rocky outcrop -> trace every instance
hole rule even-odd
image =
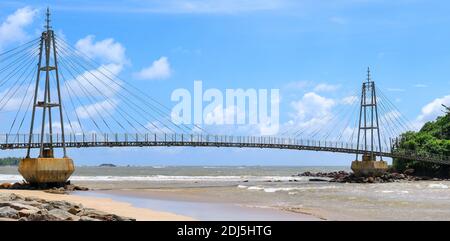
[[[83,207],[81,204],[76,204],[64,201],[48,201],[43,199],[28,197],[24,197],[14,194],[0,194],[0,220],[7,221],[14,221],[12,220],[21,221],[134,221],[135,219],[129,218],[107,213],[93,209]]]
[[[331,178],[327,181],[331,182],[344,183],[384,183],[406,181],[423,181],[425,180],[440,181],[445,179],[433,178],[425,176],[417,176],[409,175],[414,171],[408,170],[408,172],[402,173],[398,173],[394,172],[390,173],[384,173],[383,175],[375,177],[365,177],[357,176],[353,173],[343,171],[331,172],[319,172],[315,173],[311,172],[304,172],[297,175],[299,176],[312,177],[308,180],[312,181],[316,181],[317,177],[326,178]]]
[[[4,183],[0,184],[0,189],[5,189],[26,190],[44,190],[45,192],[59,194],[67,194],[68,192],[77,191],[85,191],[90,190],[86,187],[83,187],[71,184],[70,182],[60,185],[55,184],[53,185],[38,185],[40,186],[30,184],[25,182],[21,183],[17,182],[12,184],[10,183]]]

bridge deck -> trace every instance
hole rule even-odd
[[[87,135],[81,134],[77,135],[73,134],[65,136],[65,146],[71,148],[104,147],[181,147],[185,146],[194,147],[224,147],[247,148],[282,149],[316,151],[355,154],[361,154],[365,153],[364,148],[361,144],[358,149],[356,145],[349,143],[298,139],[278,137],[260,136],[240,136],[177,134],[94,134]],[[411,152],[407,152],[382,148],[382,151],[373,151],[376,156],[396,158],[410,159],[442,164],[450,164],[450,158],[439,155],[421,154]],[[40,135],[33,135],[29,144],[28,140],[30,136],[26,134],[19,135],[0,135],[0,148],[5,150],[8,149],[13,149],[40,148]],[[56,134],[51,137],[47,134],[44,138],[46,147],[52,146],[58,148],[63,146],[61,135]],[[379,150],[378,146],[374,146],[374,150]]]

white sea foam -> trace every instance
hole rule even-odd
[[[273,193],[282,191],[287,192],[298,191],[311,190],[315,190],[332,189],[339,188],[336,186],[317,186],[311,187],[313,186],[305,187],[269,187],[255,186],[251,186],[246,189],[251,190],[262,190],[267,193]]]
[[[387,193],[393,193],[404,194],[408,194],[409,192],[410,191],[402,190],[395,191],[393,190],[384,190],[380,191],[376,191],[376,192]]]
[[[256,186],[252,186],[247,188],[249,190],[261,190],[265,189],[262,187]]]
[[[285,176],[224,176],[226,175],[218,176],[184,176],[162,175],[133,176],[81,176],[75,175],[70,178],[71,181],[82,181],[105,182],[114,182],[118,181],[122,182],[129,181],[140,181],[163,182],[169,181],[192,182],[198,181],[213,182],[238,182],[246,180],[258,182],[262,182],[270,180],[273,181],[286,181],[295,179],[291,177]],[[7,182],[16,182],[24,179],[19,175],[7,174],[0,174],[0,181]],[[295,178],[296,179],[301,180],[301,178]]]
[[[239,185],[236,187],[241,188],[247,188],[247,186],[243,185]]]
[[[22,181],[23,179],[23,177],[19,175],[5,174],[0,174],[0,181],[7,182],[15,182]]]
[[[448,189],[448,186],[444,184],[440,183],[436,184],[429,184],[428,187],[431,188],[437,188],[444,189]]]
[[[392,190],[384,190],[380,192],[384,193],[394,193],[394,191]]]

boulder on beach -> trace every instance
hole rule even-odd
[[[81,204],[77,204],[65,201],[49,201],[42,199],[30,197],[24,197],[14,194],[8,194],[0,193],[0,220],[3,221],[135,221],[135,219],[120,216],[88,208],[84,208]]]

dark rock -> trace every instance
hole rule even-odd
[[[0,207],[9,207],[18,211],[23,209],[32,210],[39,210],[38,208],[25,204],[18,202],[0,202]]]
[[[90,189],[86,187],[75,186],[75,189],[73,190],[80,191],[87,191]]]
[[[54,188],[46,190],[43,191],[45,192],[55,194],[67,194],[66,190],[62,187],[58,188],[54,187]]]
[[[72,184],[68,184],[70,185],[65,185],[64,189],[68,191],[74,191],[76,186]]]
[[[9,199],[12,201],[18,200],[22,200],[25,199],[21,196],[13,193],[9,195]]]
[[[0,193],[0,221],[81,221],[135,221],[135,219],[120,216],[92,209],[85,208],[80,204],[76,204],[64,201],[47,201],[42,199],[26,197],[22,197],[14,194],[4,194]]]
[[[58,220],[67,221],[77,221],[80,219],[79,217],[68,212],[64,210],[60,209],[53,209],[47,212],[51,216],[52,216]]]
[[[0,207],[0,217],[8,218],[12,218],[17,219],[19,217],[18,212],[18,211],[8,206],[2,206],[4,207]]]
[[[18,213],[19,217],[27,217],[31,215],[38,215],[42,214],[42,211],[38,209],[37,210],[21,209],[23,210],[19,210]]]
[[[317,178],[310,178],[309,181],[316,182],[326,182],[329,180]]]
[[[406,169],[403,173],[407,175],[411,175],[414,174],[415,170],[411,168],[410,169]]]
[[[7,189],[11,188],[12,184],[10,183],[3,183],[1,184],[0,185],[0,189]]]
[[[297,176],[314,177],[320,177],[318,178],[325,177],[330,178],[329,182],[346,183],[379,183],[398,182],[403,180],[406,181],[434,180],[443,180],[425,176],[420,177],[416,176],[413,176],[407,173],[412,173],[415,171],[412,169],[408,169],[403,173],[398,173],[394,171],[385,173],[383,175],[375,177],[360,177],[356,176],[352,173],[350,173],[343,171],[324,173],[326,172],[321,172],[313,173],[308,171],[306,172],[297,174]]]
[[[79,221],[101,221],[101,220],[93,218],[86,216],[81,216]]]
[[[74,215],[76,215],[80,210],[74,207],[73,207],[69,209],[68,208],[68,212]]]

